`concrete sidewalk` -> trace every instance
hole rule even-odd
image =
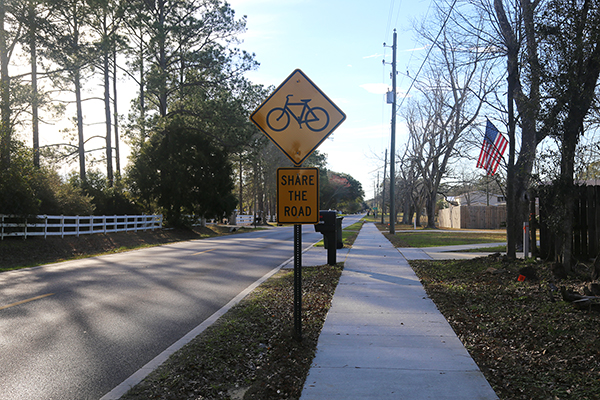
[[[301,400],[370,399],[497,399],[495,393],[434,303],[428,298],[421,284],[406,260],[377,229],[372,223],[365,223],[346,259],[345,267],[319,340],[317,352],[303,390]]]

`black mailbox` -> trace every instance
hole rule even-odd
[[[336,211],[327,211],[321,210],[319,213],[319,223],[315,225],[315,232],[325,233],[336,232],[336,219],[337,215]]]
[[[337,216],[336,219],[336,245],[337,249],[342,249],[344,245],[343,242],[343,236],[342,232],[343,232],[342,224],[343,216]]]
[[[324,245],[327,250],[328,265],[336,265],[336,250],[343,248],[342,233],[342,226],[341,222],[343,217],[337,215],[337,211],[329,211],[321,210],[319,213],[319,223],[315,225],[315,231],[323,234],[324,240]]]

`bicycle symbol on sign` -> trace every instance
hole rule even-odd
[[[286,101],[284,107],[275,107],[268,112],[266,119],[266,123],[271,130],[278,132],[285,130],[289,125],[291,120],[290,116],[294,118],[301,129],[304,123],[312,132],[319,132],[324,130],[329,124],[329,115],[324,108],[318,107],[311,108],[308,104],[312,99],[303,99],[298,103],[289,102],[293,94],[286,95]],[[290,106],[301,106],[302,110],[299,117],[290,109]]]

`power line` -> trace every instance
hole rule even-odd
[[[400,2],[397,13],[395,22],[394,26],[397,26],[400,14],[402,3],[402,1],[400,1]]]
[[[390,8],[388,12],[388,19],[384,37],[387,38],[389,34],[394,7],[395,0],[391,0],[390,3]]]
[[[381,127],[382,131],[384,130],[385,122],[385,114],[387,103],[386,96],[381,97]],[[386,54],[386,49],[384,45],[383,57],[384,63],[382,63],[382,72],[381,83],[385,85],[387,80],[385,76],[386,72],[385,58]],[[383,131],[380,140],[380,145],[386,141],[385,136]]]
[[[406,67],[407,73],[403,74],[409,77],[410,79],[410,76],[408,72],[413,57],[416,51],[412,50],[414,51],[410,51],[410,54],[408,62],[406,63]],[[426,11],[423,17],[423,20],[427,20],[430,11],[433,3],[433,1],[430,1]],[[413,50],[416,46],[416,39],[413,44],[412,48]],[[399,87],[403,85],[403,80],[405,79],[401,79]],[[399,17],[399,12],[398,15]]]
[[[458,0],[454,0],[447,14],[443,24],[428,51],[425,58],[422,63],[418,71],[412,81],[410,86],[402,100],[400,104],[395,111],[399,110],[403,104],[404,101],[408,96],[423,68],[426,62],[437,42],[441,34],[444,30],[446,26],[452,12]]]

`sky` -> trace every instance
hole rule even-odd
[[[432,0],[228,0],[238,17],[247,16],[247,31],[240,38],[243,42],[237,46],[254,54],[261,66],[245,76],[255,84],[279,86],[295,69],[301,69],[346,115],[346,119],[329,138],[317,148],[327,156],[329,170],[346,173],[361,182],[366,199],[373,198],[377,177],[382,180],[385,148],[389,149],[391,140],[391,105],[386,103],[385,94],[391,86],[393,29],[398,32],[397,61],[398,75],[397,81],[398,93],[407,92],[411,80],[403,73],[418,70],[425,54],[413,29],[413,22],[429,16]],[[406,139],[406,132],[400,120],[397,121],[396,150]]]

